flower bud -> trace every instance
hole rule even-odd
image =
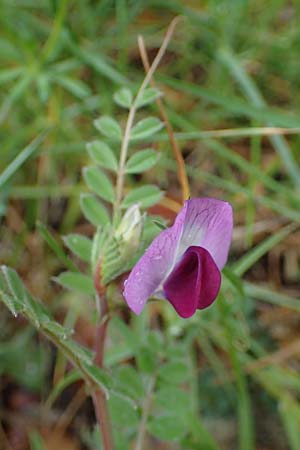
[[[134,204],[127,210],[120,223],[115,233],[116,237],[121,239],[126,242],[129,247],[133,248],[137,248],[139,244],[140,238],[142,233],[144,216],[141,213],[138,204]]]

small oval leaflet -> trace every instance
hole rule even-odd
[[[91,256],[92,246],[92,242],[90,239],[83,235],[73,233],[63,237],[64,242],[69,249],[77,256],[83,260],[83,261],[90,262]]]
[[[137,108],[140,108],[152,103],[158,98],[162,96],[162,94],[158,89],[154,88],[147,88],[138,100],[136,104]]]
[[[151,149],[144,149],[132,155],[128,161],[126,165],[126,169],[125,169],[127,173],[140,173],[150,169],[151,168],[156,164],[159,159],[160,155],[155,150]]]
[[[111,170],[116,171],[118,167],[118,163],[115,155],[112,149],[104,142],[100,140],[95,140],[87,144],[87,149],[90,156],[96,164],[98,164],[103,167]]]
[[[99,130],[104,136],[120,141],[122,138],[122,131],[120,126],[116,120],[109,116],[101,116],[101,117],[97,119],[94,121],[94,125],[98,131]]]
[[[86,183],[89,188],[100,197],[109,202],[113,203],[115,195],[113,186],[111,182],[104,172],[96,167],[85,167],[83,170],[83,176]]]
[[[108,213],[106,209],[102,204],[102,203],[97,200],[94,195],[88,194],[82,194],[80,198],[80,203],[81,209],[84,215],[89,222],[96,226],[104,226],[110,223],[110,219]]]
[[[131,133],[131,139],[144,139],[149,137],[157,132],[161,129],[163,128],[164,124],[158,118],[154,117],[150,117],[143,119],[140,121],[132,128]]]
[[[146,208],[151,206],[157,203],[162,197],[163,193],[157,186],[151,185],[144,185],[146,186],[139,187],[132,190],[126,195],[122,203],[122,208],[127,208],[133,204],[138,203],[142,207]]]
[[[133,98],[132,92],[127,88],[122,88],[116,92],[113,97],[115,102],[120,106],[124,108],[128,109],[131,107]]]
[[[95,291],[94,292],[93,278],[82,273],[67,271],[66,270],[53,279],[64,287],[71,290],[89,295],[93,295]]]

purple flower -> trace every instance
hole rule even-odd
[[[203,309],[211,305],[220,290],[221,280],[221,271],[227,260],[231,239],[233,224],[232,208],[230,204],[220,200],[209,198],[198,198],[185,201],[184,206],[175,219],[173,226],[161,232],[155,239],[134,267],[124,285],[124,290],[123,294],[128,305],[134,313],[140,314],[147,300],[152,296],[166,299],[170,302],[181,317],[187,318],[193,315],[197,309]]]

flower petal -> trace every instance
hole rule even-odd
[[[208,307],[215,299],[219,291],[221,282],[221,274],[210,253],[205,249],[201,247],[191,246],[185,253],[180,261],[176,266],[167,279],[163,286],[165,296],[170,302],[181,317],[187,318],[193,315],[197,309],[203,309]]]
[[[161,232],[153,241],[144,254],[133,268],[127,280],[124,284],[124,289],[123,294],[128,305],[136,314],[140,314],[148,298],[158,290],[163,281],[172,269],[183,229],[183,225],[186,211],[186,205],[177,216],[173,226]]]
[[[200,246],[208,250],[220,270],[223,268],[227,260],[231,240],[233,224],[233,216],[231,204],[220,200],[209,198],[197,198],[186,201],[186,211],[184,223],[184,227],[177,256],[178,261],[189,246]]]

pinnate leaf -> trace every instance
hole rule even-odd
[[[54,320],[42,303],[33,297],[26,288],[16,272],[12,269],[6,266],[0,266],[0,298],[7,306],[7,298],[10,298],[9,303],[13,306],[14,314],[20,313],[27,319],[37,328],[61,350],[79,371],[82,378],[88,380],[94,386],[100,387],[104,392],[108,392],[111,383],[110,378],[103,370],[93,364],[93,355],[91,351],[75,342],[70,337],[70,331]]]

